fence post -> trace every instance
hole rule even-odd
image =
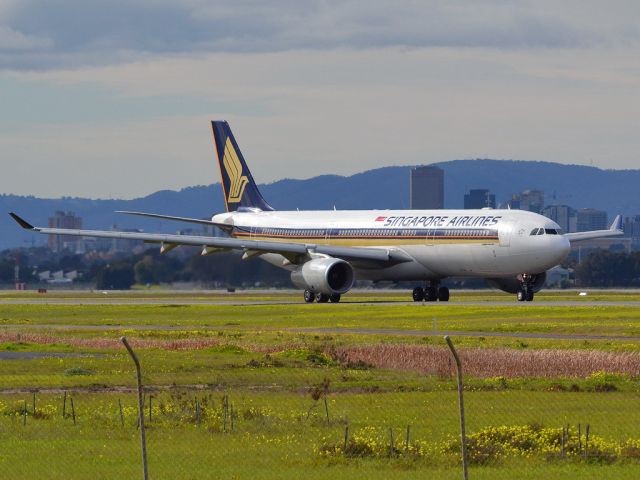
[[[328,405],[326,394],[324,396],[324,403],[326,416],[327,426],[331,425],[330,424],[329,414]]]
[[[409,450],[410,436],[410,425],[407,425],[406,431],[405,450],[407,451]]]
[[[143,393],[140,363],[135,353],[124,336],[120,340],[124,345],[132,358],[135,364],[137,376],[139,416],[139,423],[141,435],[142,460],[143,462],[143,476],[144,480],[148,479],[147,457],[146,450],[146,442],[144,422],[144,414]]]
[[[467,451],[465,427],[464,405],[463,394],[462,367],[458,354],[449,336],[447,334],[444,338],[454,358],[457,370],[457,383],[459,404],[460,416],[460,424],[461,436],[462,452],[463,474],[464,480],[468,479]]]
[[[347,424],[345,427],[344,439],[343,448],[343,456],[346,452],[348,444],[348,439],[349,427]]]
[[[120,399],[118,399],[119,411],[121,426],[124,427],[125,425],[124,420],[123,409],[122,404]]]

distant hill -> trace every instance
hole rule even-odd
[[[625,215],[640,214],[640,170],[604,170],[593,167],[530,161],[505,161],[479,159],[475,160],[455,160],[436,164],[445,170],[445,207],[462,209],[464,192],[473,188],[488,188],[495,194],[498,203],[507,201],[512,194],[527,189],[540,189],[545,191],[547,204],[566,204],[576,208],[592,207],[606,210],[610,216],[619,213]],[[85,228],[109,229],[114,223],[120,228],[142,228],[148,231],[174,231],[190,226],[180,223],[145,219],[112,213],[116,210],[136,210],[202,218],[224,209],[220,184],[189,187],[178,191],[159,191],[148,196],[131,200],[98,200],[78,198],[43,199],[31,196],[0,195],[0,250],[12,247],[43,243],[46,238],[20,230],[5,212],[16,211],[35,224],[46,225],[48,218],[57,210],[73,211],[83,218]],[[263,194],[275,209],[331,209],[408,208],[409,166],[380,168],[349,176],[325,175],[303,180],[286,179],[260,186]]]

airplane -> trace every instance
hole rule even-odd
[[[388,210],[276,211],[267,203],[256,184],[227,122],[211,121],[215,150],[220,169],[226,212],[215,214],[208,220],[141,212],[121,211],[117,213],[215,226],[226,233],[228,237],[210,237],[168,234],[87,230],[35,227],[14,213],[9,213],[21,227],[38,233],[138,240],[159,245],[162,254],[182,245],[200,247],[202,256],[236,249],[243,252],[242,259],[257,257],[290,272],[292,284],[304,291],[304,302],[337,302],[353,287],[355,280],[388,281],[413,281],[419,284],[412,291],[413,301],[448,302],[450,290],[440,282],[447,277],[477,277],[486,279],[491,286],[516,295],[518,301],[531,301],[544,284],[547,270],[561,263],[569,252],[571,242],[622,234],[620,214],[616,217],[608,230],[562,233],[558,224],[543,216],[529,211],[504,209],[454,210]]]

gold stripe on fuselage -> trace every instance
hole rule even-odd
[[[307,243],[342,246],[377,246],[410,245],[451,244],[477,244],[498,243],[498,237],[476,237],[472,236],[448,237],[420,237],[414,236],[360,237],[314,237],[287,235],[275,235],[253,234],[237,232],[232,236],[238,238],[253,239],[283,243],[286,242]]]

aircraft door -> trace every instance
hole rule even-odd
[[[434,242],[436,231],[436,229],[432,228],[428,228],[427,231],[425,240],[425,244],[428,246],[433,246],[435,242]]]
[[[511,220],[504,220],[498,225],[498,229],[499,245],[502,247],[510,247],[511,237],[513,233],[514,226],[514,222]]]
[[[336,226],[336,222],[329,222],[326,226],[326,227],[323,231],[324,243],[326,244],[330,244],[332,243],[331,238],[336,236],[337,232]]]

